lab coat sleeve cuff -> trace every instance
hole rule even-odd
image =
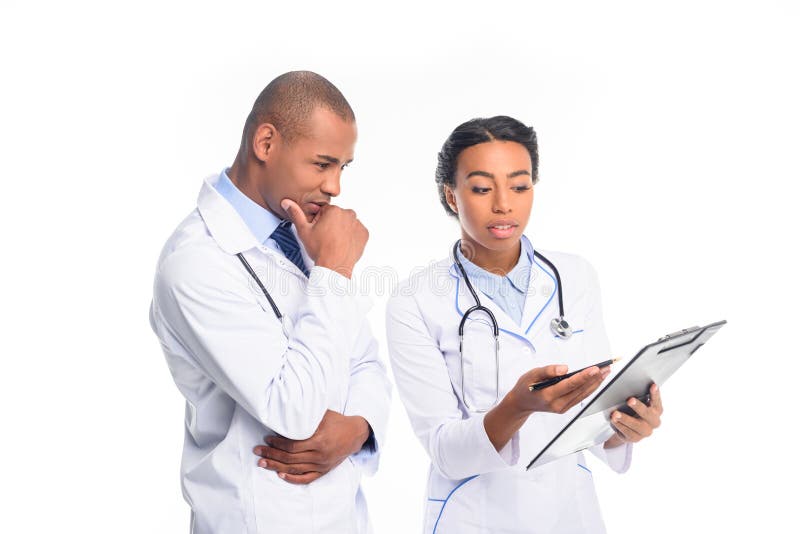
[[[377,470],[380,452],[385,440],[391,397],[391,385],[388,379],[384,365],[378,358],[377,344],[366,326],[361,341],[370,338],[364,347],[358,351],[363,354],[351,368],[350,382],[346,401],[343,412],[347,416],[359,416],[364,418],[370,427],[370,436],[359,451],[350,458],[362,468],[364,474],[371,475]]]
[[[614,471],[618,473],[625,473],[629,468],[631,463],[633,446],[630,442],[610,449],[605,449],[602,443],[591,448],[591,452],[605,463]]]
[[[512,439],[499,451],[497,451],[491,441],[485,429],[484,421],[485,413],[479,417],[474,419],[479,420],[475,426],[474,431],[476,435],[476,442],[480,443],[479,451],[483,451],[481,455],[485,460],[485,465],[481,472],[487,472],[507,468],[516,464],[519,458],[519,438],[517,432]]]
[[[509,441],[498,453],[508,466],[513,466],[518,464],[520,456],[519,436],[519,432],[516,432]],[[488,441],[488,434],[487,439]]]
[[[377,470],[379,462],[381,447],[385,439],[385,421],[386,417],[374,412],[375,411],[366,406],[359,406],[346,409],[345,415],[352,416],[357,415],[363,417],[367,422],[369,426],[370,434],[360,450],[356,454],[351,455],[351,459],[358,464],[365,475],[373,475]]]
[[[460,446],[451,450],[449,454],[439,456],[444,475],[451,479],[460,479],[475,475],[506,469],[514,464],[518,458],[518,447],[511,441],[498,452],[488,437],[484,425],[484,413],[466,420],[459,421],[456,426],[463,425],[461,431],[450,435],[450,439],[458,442]],[[468,444],[475,444],[472,446],[464,446]]]

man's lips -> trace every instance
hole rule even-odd
[[[322,208],[323,206],[328,204],[328,202],[305,202],[303,205],[303,211],[312,216],[316,215]]]

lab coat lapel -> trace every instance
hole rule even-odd
[[[205,179],[198,197],[197,208],[211,235],[220,247],[227,253],[233,255],[259,246],[260,244],[231,204],[215,189],[214,185],[220,176],[216,175]]]
[[[558,305],[557,298],[557,287],[556,280],[549,268],[534,256],[532,260],[531,272],[521,325],[522,330],[528,338],[532,339],[541,332],[543,328],[547,328],[553,317],[557,316]]]

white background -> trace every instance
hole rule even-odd
[[[28,2],[3,0],[0,6],[0,152],[2,160],[3,303],[0,472],[2,532],[187,532],[189,511],[180,494],[178,473],[184,408],[147,321],[153,270],[159,249],[175,225],[192,209],[203,177],[232,163],[246,114],[259,90],[278,73],[307,68],[327,76],[345,93],[357,114],[360,134],[355,165],[346,171],[340,203],[355,208],[372,233],[361,265],[390,266],[401,276],[444,255],[459,231],[438,205],[433,178],[437,150],[454,126],[472,117],[509,114],[535,126],[540,138],[541,176],[528,233],[537,247],[581,253],[595,265],[602,281],[607,329],[617,355],[626,356],[666,331],[725,318],[731,323],[664,387],[664,423],[651,440],[636,446],[633,466],[623,477],[592,464],[609,532],[785,531],[797,523],[797,342],[797,235],[800,13],[795,2],[440,2],[380,4],[258,2],[213,8],[199,3]],[[365,483],[376,533],[419,532],[427,460],[396,396],[380,473]],[[383,344],[383,308],[390,286],[377,291],[371,320]]]

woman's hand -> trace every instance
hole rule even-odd
[[[640,417],[633,417],[617,410],[611,414],[611,424],[617,434],[605,442],[604,448],[612,448],[627,443],[636,443],[651,435],[660,425],[663,408],[660,392],[656,384],[652,384],[650,388],[650,406],[646,405],[632,396],[626,404]]]
[[[530,391],[529,387],[536,383],[565,374],[569,371],[566,365],[552,365],[541,368],[535,368],[521,376],[512,390],[507,393],[497,406],[488,412],[484,419],[484,427],[489,438],[497,451],[501,450],[532,413],[539,412],[564,413],[595,391],[610,372],[610,367],[599,368],[595,366],[590,367],[571,377],[556,384],[537,391]]]
[[[571,377],[556,384],[537,391],[530,391],[530,385],[566,374],[568,370],[567,365],[551,365],[541,368],[536,368],[522,375],[507,396],[511,396],[518,413],[529,415],[535,412],[546,412],[563,414],[595,391],[610,372],[610,365],[601,369],[596,366],[590,367]]]

